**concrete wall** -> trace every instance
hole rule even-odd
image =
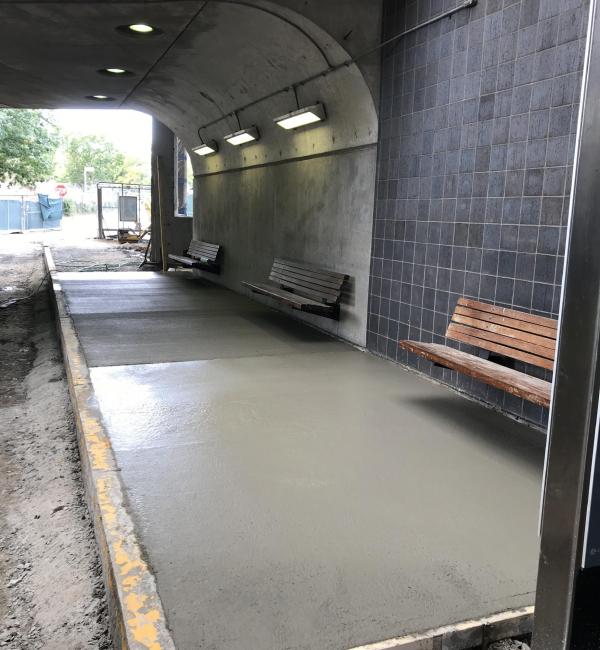
[[[196,178],[194,195],[197,199],[194,211],[196,224],[195,235],[206,240],[221,243],[224,247],[223,274],[216,280],[235,290],[241,290],[241,281],[266,281],[274,257],[280,256],[309,262],[351,275],[350,291],[344,296],[340,321],[335,321],[297,312],[293,314],[359,345],[365,345],[369,270],[374,194],[374,171],[376,163],[376,146],[372,145],[328,155]]]
[[[537,423],[546,422],[546,411],[452,372],[437,368],[398,349],[399,338],[455,344],[443,337],[458,296],[463,295],[548,316],[557,316],[559,301],[587,11],[586,0],[480,0],[475,8],[465,10],[405,38],[384,52],[382,68],[380,147],[369,317],[368,346],[372,351],[416,368],[503,409]],[[386,0],[384,7],[384,38],[429,18],[449,5],[439,0]]]
[[[218,154],[203,158],[191,154],[195,175],[194,236],[224,245],[222,276],[210,278],[236,291],[244,291],[241,281],[265,281],[275,256],[290,257],[349,274],[351,279],[339,322],[290,310],[291,314],[359,345],[365,346],[370,254],[372,235],[378,122],[375,98],[378,76],[378,54],[361,59],[361,66],[350,64],[325,77],[318,74],[379,42],[380,5],[358,0],[327,5],[294,1],[279,4],[258,0],[251,2],[208,3],[176,45],[161,59],[160,70],[151,72],[127,105],[144,107],[166,123],[191,151],[202,139],[220,142]],[[327,109],[326,122],[289,133],[273,123],[274,118],[297,107],[289,85],[316,74],[311,82],[296,88],[300,105],[322,102]],[[239,128],[230,111],[235,111],[242,126],[257,125],[261,140],[243,147],[234,147],[223,141],[223,136]],[[340,32],[332,36],[321,24]],[[331,19],[338,8],[338,23]],[[347,37],[343,48],[338,41]]]
[[[169,49],[128,99],[127,106],[149,111],[177,135],[191,153],[202,139],[219,141],[219,153],[204,158],[191,154],[195,177],[194,236],[224,245],[225,252],[221,276],[213,279],[236,291],[244,291],[241,281],[265,281],[275,256],[292,257],[351,275],[349,294],[344,299],[340,322],[288,310],[292,314],[358,345],[365,346],[370,254],[372,235],[378,126],[377,105],[379,54],[375,52],[324,76],[323,72],[379,44],[381,3],[368,0],[335,0],[326,4],[313,0],[287,0],[275,3],[268,0],[230,1],[203,4],[173,47]],[[297,84],[297,100],[302,107],[319,101],[326,107],[327,121],[291,132],[282,130],[273,119],[298,107],[290,85]],[[239,128],[238,121],[243,126],[258,126],[260,141],[241,147],[232,147],[222,137]]]
[[[167,220],[167,248],[170,254],[182,255],[186,251],[193,236],[193,218],[185,216],[173,215]]]
[[[158,178],[156,172],[157,161],[160,168],[160,178],[161,184],[160,193],[165,224],[165,242],[166,254],[182,254],[188,247],[193,234],[193,220],[189,217],[181,217],[176,214],[176,203],[175,172],[176,162],[175,158],[176,140],[174,133],[157,119],[153,119],[152,126],[152,194],[151,221],[153,236],[153,245],[151,249],[150,259],[154,262],[162,262],[161,243],[160,218],[158,200]]]

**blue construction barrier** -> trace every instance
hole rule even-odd
[[[0,231],[10,231],[40,229],[55,229],[60,227],[63,214],[63,199],[49,199],[47,195],[40,194],[37,201],[30,199],[24,200],[20,198],[0,198]]]

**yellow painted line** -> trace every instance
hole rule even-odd
[[[164,611],[157,591],[155,579],[143,557],[135,532],[133,523],[124,505],[125,497],[109,437],[104,427],[89,376],[89,371],[67,307],[49,248],[44,246],[44,261],[51,276],[57,325],[68,379],[69,389],[75,415],[86,495],[99,547],[108,599],[114,647],[129,650],[174,650],[175,646],[167,626]]]

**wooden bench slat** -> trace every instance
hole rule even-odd
[[[204,256],[212,259],[216,259],[217,253],[210,250],[198,248],[194,248],[192,249],[188,249],[188,255],[193,256]]]
[[[199,264],[199,260],[190,257],[174,255],[169,253],[168,257],[172,260],[178,262],[187,266],[195,266]]]
[[[325,269],[322,269],[315,265],[282,258],[275,258],[274,263],[279,263],[302,270],[315,271],[325,277],[329,277],[335,280],[339,280],[341,284],[346,278],[347,275]]]
[[[219,248],[220,244],[209,242],[202,240],[191,239],[191,244],[194,245],[198,245],[206,247],[215,248]]]
[[[274,269],[272,269],[269,279],[279,284],[304,288],[323,297],[336,300],[339,295],[339,290],[327,288],[307,282],[300,277],[290,275],[281,271]]]
[[[195,248],[213,251],[218,250],[219,246],[220,245],[213,245],[202,242],[195,240],[190,243],[190,248]]]
[[[275,298],[279,301],[293,308],[314,313],[326,314],[333,311],[334,306],[325,304],[300,295],[291,293],[272,285],[261,283],[254,283],[242,282],[242,285],[251,289],[252,291]]]
[[[208,257],[214,257],[218,254],[218,250],[211,249],[207,249],[202,247],[191,247],[188,249],[188,253],[194,255],[205,255]]]
[[[322,269],[314,265],[281,258],[275,258],[268,279],[268,283],[256,283],[242,282],[243,286],[250,288],[254,292],[269,296],[293,308],[333,318],[339,318],[339,301],[341,297],[342,287],[346,279],[346,275]]]
[[[212,255],[216,254],[218,252],[219,248],[209,248],[206,246],[191,246],[187,249],[190,251],[201,253],[206,253]]]
[[[551,354],[550,358],[554,358],[554,352],[556,344],[556,340],[540,336],[511,327],[506,326],[493,323],[468,316],[465,316],[455,311],[452,317],[451,322],[468,326],[472,328],[496,334],[519,341],[530,343],[536,346],[547,348]],[[515,348],[519,346],[515,342]]]
[[[461,297],[458,301],[446,333],[447,338],[465,343],[480,349],[549,370],[553,370],[557,333],[557,321],[546,317],[538,316]],[[439,344],[420,343],[415,341],[401,341],[400,346],[433,362],[452,369],[504,390],[512,394],[545,407],[550,405],[551,383],[486,359]]]
[[[340,278],[332,278],[327,274],[322,273],[312,270],[303,269],[275,260],[272,268],[279,270],[287,274],[301,277],[313,283],[329,287],[335,290],[339,290],[344,280],[344,275]]]
[[[515,353],[523,351],[553,361],[554,359],[554,351],[545,347],[539,346],[524,340],[510,337],[452,322],[448,327],[446,335],[448,338],[455,339],[455,335],[461,336],[466,335],[476,338],[480,340],[479,347],[486,350],[488,344],[500,344],[514,351]]]
[[[458,314],[469,317],[517,329],[548,338],[555,342],[557,334],[557,329],[535,324],[525,321],[515,319],[514,317],[502,316],[496,314],[474,309],[457,304],[454,314]]]
[[[332,285],[327,282],[323,282],[315,278],[306,276],[301,273],[274,265],[271,270],[271,274],[275,273],[284,276],[286,276],[295,281],[308,286],[313,286],[318,289],[333,294],[338,294],[340,290],[340,286]]]
[[[202,241],[200,240],[191,240],[189,247],[191,249],[195,248],[208,250],[215,251],[219,249],[221,245]]]
[[[308,286],[313,286],[315,289],[334,294],[338,294],[342,285],[335,283],[331,283],[326,280],[320,280],[320,279],[304,275],[293,270],[279,266],[274,265],[271,270],[271,274],[275,273],[284,276],[286,276],[301,284],[305,284]]]
[[[557,321],[554,319],[535,315],[513,309],[498,306],[485,303],[471,299],[460,297],[457,304],[479,310],[503,316],[507,316],[519,320],[548,327],[557,330]]]
[[[536,353],[532,353],[515,348],[500,342],[495,342],[488,339],[481,338],[484,334],[483,332],[462,326],[451,324],[448,329],[447,334],[448,338],[463,342],[502,355],[541,367],[549,370],[553,370],[553,360]],[[538,348],[538,350],[547,350],[544,348]],[[497,335],[489,335],[490,338]],[[513,342],[509,338],[508,342]],[[497,337],[500,339],[505,337]]]
[[[409,351],[424,357],[429,360],[489,384],[516,396],[544,407],[549,407],[551,395],[551,383],[515,370],[501,366],[497,364],[470,354],[438,344],[430,343],[421,343],[410,341],[401,341],[400,346]]]
[[[190,257],[203,257],[211,261],[215,261],[218,255],[218,251],[215,252],[197,247],[189,247],[187,253]]]
[[[216,249],[220,248],[220,245],[199,240],[192,240],[191,245],[209,249]]]
[[[212,244],[192,239],[184,256],[169,254],[168,258],[174,262],[185,266],[195,268],[213,273],[219,273],[219,266],[217,261],[221,246],[217,244]]]
[[[296,295],[304,296],[319,302],[331,304],[337,302],[338,296],[329,294],[324,294],[310,289],[305,286],[298,284],[286,279],[284,280],[272,275],[269,280],[274,283],[274,286],[281,287],[293,292]]]

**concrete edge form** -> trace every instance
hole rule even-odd
[[[534,606],[524,608],[511,610],[478,619],[471,620],[437,628],[421,633],[409,635],[357,647],[350,650],[466,650],[478,647],[485,649],[493,642],[514,637],[518,637],[531,634],[533,627]]]
[[[100,553],[103,575],[106,588],[114,648],[126,650],[174,650],[175,646],[167,626],[165,615],[157,590],[155,580],[145,560],[130,517],[126,510],[124,492],[108,435],[105,430],[89,377],[89,371],[67,307],[60,283],[56,277],[56,268],[49,248],[44,246],[44,262],[52,283],[52,294],[57,326],[75,419],[87,503]]]

